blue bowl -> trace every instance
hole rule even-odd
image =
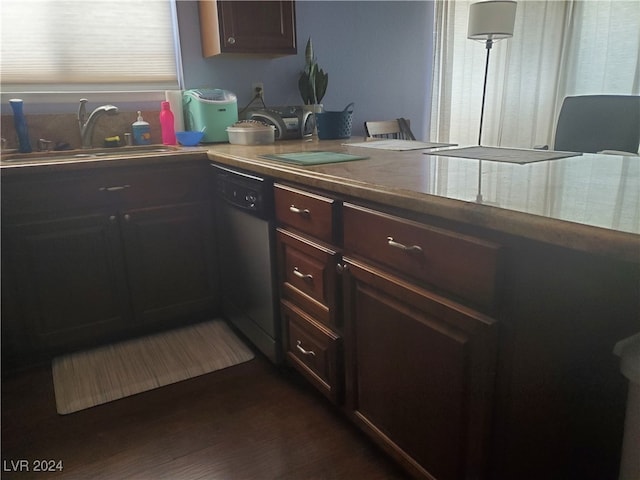
[[[176,136],[177,140],[181,145],[186,146],[193,146],[198,145],[204,135],[204,132],[198,131],[180,131],[176,132]]]

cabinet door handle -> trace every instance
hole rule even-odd
[[[388,236],[390,237],[387,237],[387,242],[389,246],[400,249],[401,250],[409,252],[421,252],[424,250],[419,245],[415,245],[407,246],[401,243],[394,241],[393,237]]]
[[[312,281],[313,279],[313,275],[309,274],[304,274],[297,268],[299,267],[294,267],[293,274],[297,277],[303,280],[308,281]]]
[[[289,208],[289,210],[293,213],[305,216],[309,216],[310,215],[310,211],[307,209],[301,209],[295,206],[296,205],[291,205]]]
[[[131,216],[129,214],[125,214],[124,216],[124,220],[128,222],[131,220]]]
[[[299,340],[297,340],[296,348],[304,355],[309,356],[316,356],[315,352],[312,350],[307,350],[303,348],[301,344],[302,342]]]
[[[229,37],[227,41],[230,45],[234,45],[236,42],[235,38],[233,37]]]
[[[349,268],[347,264],[339,263],[337,263],[336,266],[336,270],[338,274],[342,274],[348,271]]]
[[[116,217],[115,215],[111,215],[110,217],[109,215],[109,220],[111,223],[115,223],[116,221]]]
[[[99,191],[106,191],[110,192],[123,190],[127,188],[130,188],[130,185],[126,184],[128,185],[111,186],[103,187],[99,187]]]

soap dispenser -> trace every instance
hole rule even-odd
[[[135,144],[140,145],[147,145],[151,143],[151,136],[150,127],[149,123],[144,120],[141,114],[141,111],[137,111],[137,121],[132,124],[132,131]]]

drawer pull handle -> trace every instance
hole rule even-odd
[[[312,281],[313,279],[313,275],[309,274],[303,274],[303,273],[299,271],[298,267],[294,267],[293,274],[297,277],[303,280],[308,281]]]
[[[297,340],[296,348],[304,355],[311,356],[316,356],[315,352],[312,350],[307,350],[303,348],[301,344],[302,342],[299,340]]]
[[[407,246],[401,243],[394,241],[393,237],[387,237],[387,242],[389,246],[400,249],[401,250],[409,252],[421,252],[424,250],[419,245],[415,245]]]
[[[127,188],[130,188],[130,185],[121,185],[119,186],[115,186],[101,187],[100,186],[99,191],[106,191],[110,192],[123,190]]]
[[[304,216],[308,216],[310,215],[310,211],[307,209],[301,209],[295,206],[296,205],[291,205],[289,208],[289,210],[293,213],[298,214]]]

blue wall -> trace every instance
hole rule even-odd
[[[178,13],[186,89],[205,87],[228,89],[237,94],[239,107],[243,107],[251,98],[252,82],[264,82],[266,105],[295,105],[301,103],[297,87],[298,75],[304,64],[304,50],[308,37],[312,38],[318,63],[329,75],[329,86],[323,102],[326,110],[342,110],[349,102],[355,102],[353,135],[362,135],[364,120],[382,120],[400,117],[410,118],[416,138],[428,140],[428,103],[431,84],[433,1],[296,1],[298,55],[275,58],[265,58],[224,55],[204,59],[201,52],[197,1],[178,1]]]

